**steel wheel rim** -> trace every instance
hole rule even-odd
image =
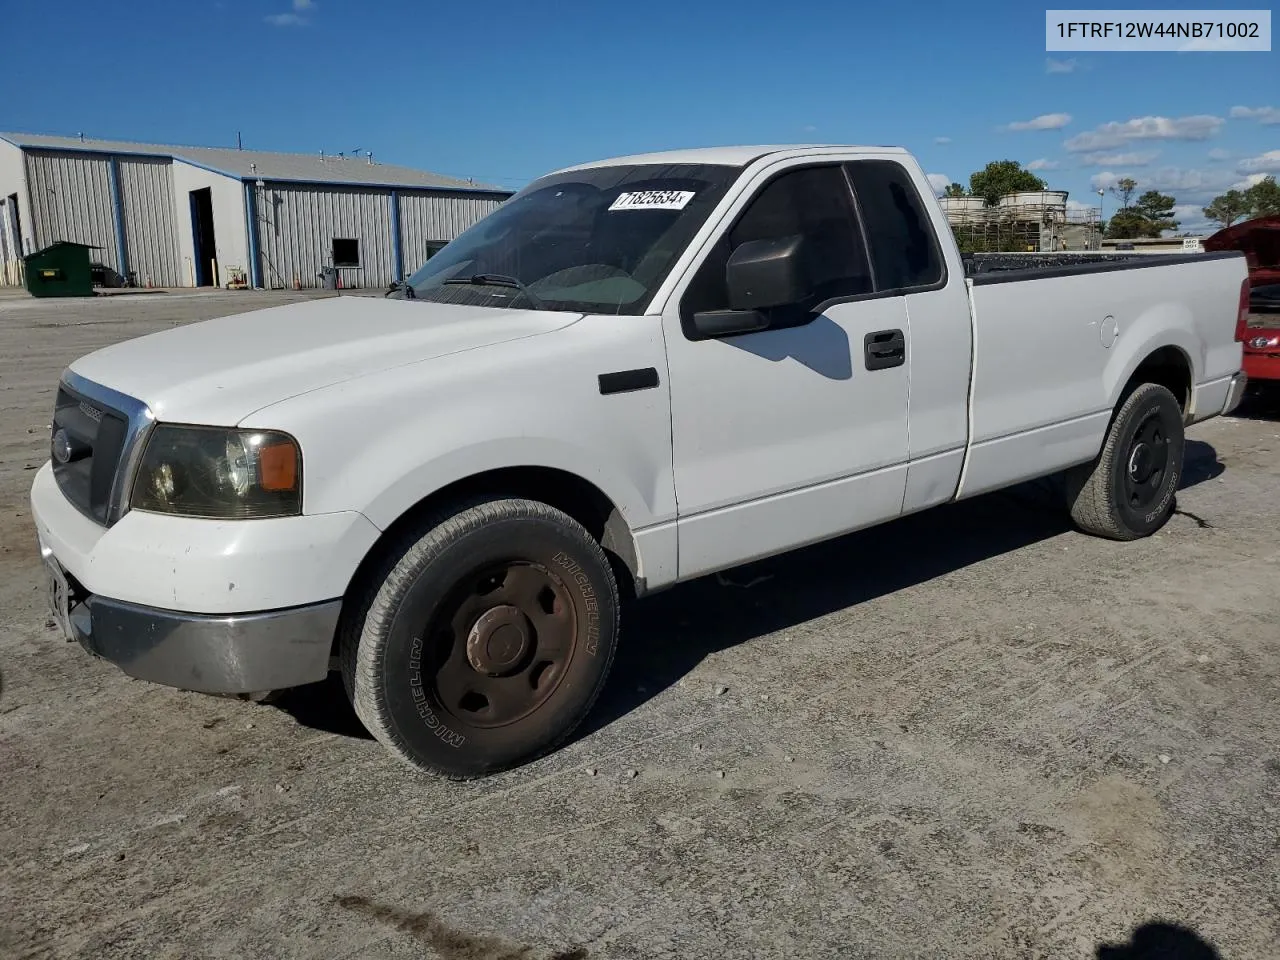
[[[475,728],[496,728],[520,721],[545,704],[564,680],[576,649],[577,613],[568,585],[544,566],[531,561],[511,560],[479,568],[462,577],[439,606],[428,627],[435,659],[431,669],[433,693],[443,709],[460,722]]]
[[[1123,466],[1123,488],[1125,505],[1135,510],[1144,510],[1156,502],[1168,472],[1169,448],[1169,439],[1165,432],[1158,413],[1153,412],[1141,422],[1129,445]]]

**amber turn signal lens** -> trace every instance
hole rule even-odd
[[[298,452],[294,444],[286,441],[277,441],[261,447],[258,453],[259,482],[262,489],[268,491],[288,491],[296,488],[298,476],[297,466]]]

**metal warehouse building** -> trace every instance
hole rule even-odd
[[[109,281],[130,278],[139,286],[224,286],[242,281],[259,288],[316,287],[330,267],[343,287],[384,287],[417,269],[434,251],[510,197],[510,192],[421,171],[374,162],[372,156],[273,153],[227,148],[169,146],[0,132],[0,283],[21,284],[21,257],[61,240],[90,244]]]

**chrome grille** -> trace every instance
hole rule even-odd
[[[134,460],[152,420],[150,411],[141,402],[66,371],[58,388],[50,436],[50,448],[54,476],[64,495],[77,509],[100,524],[110,526],[127,510],[128,484]]]

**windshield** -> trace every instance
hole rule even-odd
[[[723,165],[653,164],[597,167],[548,176],[534,182],[448,244],[408,279],[406,293],[417,299],[460,304],[632,315],[642,314],[675,261],[741,169]]]

